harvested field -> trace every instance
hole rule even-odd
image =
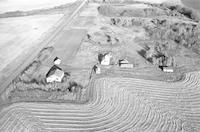
[[[198,0],[181,0],[181,2],[185,5],[189,7],[197,10],[200,11],[200,1]]]
[[[200,114],[199,110],[200,90],[199,88],[200,84],[199,79],[200,73],[198,72],[187,73],[185,80],[174,83],[128,78],[112,78],[106,77],[98,79],[92,83],[93,98],[86,104],[81,105],[73,104],[50,104],[30,103],[24,103],[14,104],[1,111],[0,117],[0,129],[6,131],[16,131],[20,128],[25,131],[25,130],[34,131],[37,126],[37,131],[111,131],[139,131],[148,132],[152,131],[187,132],[196,132],[200,130],[200,120],[199,116]],[[24,121],[19,125],[18,121]],[[33,117],[30,121],[28,117]]]
[[[41,36],[44,33],[54,25],[63,15],[62,14],[59,14],[55,15],[39,15],[26,17],[14,18],[8,18],[0,19],[0,29],[1,27],[0,34],[1,39],[0,42],[0,61],[2,62],[0,65],[0,70],[1,70],[6,67],[6,65],[12,62],[17,57],[21,54],[23,53],[24,54],[28,52],[31,47],[36,46],[35,43]]]
[[[164,3],[169,3],[178,4],[182,4],[181,1],[182,0],[133,0],[135,1],[142,2],[155,3],[159,3],[157,4]],[[127,0],[125,0],[125,1],[126,1]]]
[[[151,3],[155,4],[166,3],[178,4],[182,4],[181,0],[90,0],[94,2],[110,3],[122,3],[122,4],[126,3],[130,4],[128,3],[139,3],[137,2],[142,3]]]
[[[38,0],[34,1],[20,0],[1,0],[0,3],[0,14],[7,12],[18,11],[27,11],[40,9],[44,9],[51,8],[57,6],[66,4],[75,2],[77,0],[56,0],[58,1],[44,0],[40,1]]]
[[[166,15],[166,13],[162,10],[158,8],[152,7],[145,4],[136,4],[132,5],[128,5],[130,6],[123,5],[125,6],[121,5],[117,6],[118,5],[111,6],[113,5],[103,5],[98,8],[100,14],[107,16],[118,17],[152,17]]]

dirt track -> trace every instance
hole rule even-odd
[[[199,125],[200,121],[199,114],[200,116],[199,108],[200,92],[199,88],[200,84],[199,79],[200,73],[188,73],[184,81],[173,83],[167,83],[165,82],[126,78],[109,78],[107,77],[98,79],[93,82],[93,98],[89,103],[84,105],[68,104],[51,104],[29,103],[21,103],[12,105],[2,111],[0,115],[0,129],[6,131],[16,131],[20,129],[22,131],[35,131],[33,130],[42,131],[96,131],[139,131],[148,132],[152,131],[187,132],[189,131],[196,132],[200,129]],[[24,123],[18,123],[19,121]]]

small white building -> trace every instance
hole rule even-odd
[[[129,63],[129,61],[125,59],[121,59],[123,60],[119,60],[119,66],[122,68],[133,68],[134,67],[133,64]]]
[[[97,74],[101,74],[101,70],[99,66],[95,65],[93,68],[94,72]]]
[[[64,76],[64,71],[62,71],[62,69],[54,65],[48,72],[46,75],[46,81],[47,83],[56,82],[62,82],[62,80]]]
[[[61,63],[61,58],[60,60],[57,56],[54,60],[54,64],[56,65],[60,65]]]
[[[172,73],[174,72],[174,68],[172,67],[162,67],[163,72]]]
[[[111,52],[104,54],[102,58],[101,59],[100,64],[103,65],[110,65],[110,62],[112,57]]]

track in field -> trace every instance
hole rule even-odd
[[[14,132],[33,131],[40,132],[50,131],[57,132],[61,131],[66,132],[80,131],[91,132],[95,131],[110,132],[122,132],[126,131],[131,132],[196,132],[200,131],[200,73],[196,72],[186,74],[185,80],[175,83],[171,83],[130,78],[111,78],[107,77],[98,79],[93,82],[93,98],[89,103],[82,105],[69,104],[23,103],[14,104],[1,111],[0,116],[0,132]]]

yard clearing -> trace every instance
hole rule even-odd
[[[55,50],[53,52],[49,60],[52,64],[54,58],[57,57],[59,57],[62,61],[62,65],[67,65],[70,60],[74,60],[73,59],[78,51],[83,39],[86,35],[86,30],[84,29],[67,29],[69,30],[64,30],[56,39],[55,43],[49,45],[49,46],[53,46]]]

